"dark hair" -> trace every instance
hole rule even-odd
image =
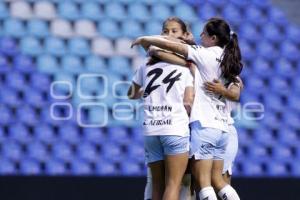
[[[189,32],[188,31],[188,27],[186,23],[184,21],[177,17],[170,17],[166,19],[163,23],[162,31],[164,29],[168,22],[173,21],[177,22],[180,26],[182,31],[183,31],[183,33]]]
[[[242,70],[243,66],[242,61],[241,63],[242,58],[240,49],[238,43],[238,38],[237,34],[231,31],[230,27],[226,21],[220,18],[210,18],[205,26],[205,30],[209,36],[211,36],[215,35],[217,38],[217,46],[219,46],[224,49],[224,51],[222,57],[223,57],[221,62],[220,65],[222,71],[222,75],[227,81],[232,82],[236,82],[236,76],[240,74]]]

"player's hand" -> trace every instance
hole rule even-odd
[[[139,37],[133,41],[131,45],[131,49],[132,48],[137,45],[141,45],[143,38],[144,37]]]
[[[204,83],[204,87],[206,91],[215,93],[216,94],[222,95],[223,93],[226,89],[224,85],[218,80],[214,79],[216,80],[213,80],[213,82],[206,82]]]

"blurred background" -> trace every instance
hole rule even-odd
[[[189,26],[197,42],[206,20],[214,16],[220,16],[226,19],[238,35],[244,63],[244,68],[241,76],[245,85],[241,100],[241,104],[235,114],[239,140],[239,150],[234,169],[234,183],[244,199],[253,199],[248,196],[277,187],[285,190],[283,199],[298,199],[293,197],[295,184],[300,188],[300,17],[300,1],[292,0],[104,0],[0,0],[0,181],[0,190],[4,199],[19,199],[17,195],[25,195],[22,199],[57,199],[69,191],[78,194],[82,191],[89,192],[90,197],[84,199],[118,199],[112,196],[115,187],[129,195],[126,199],[142,199],[146,172],[143,143],[141,101],[127,101],[126,93],[135,69],[144,62],[145,54],[140,48],[130,49],[130,45],[134,38],[144,35],[161,34],[163,20],[171,16],[181,17]],[[254,199],[279,199],[275,189],[275,195],[263,198],[258,196]],[[51,196],[42,196],[51,191],[57,191]],[[71,199],[81,199],[81,195],[73,195]],[[75,191],[69,185],[78,184]],[[38,193],[32,188],[39,188]],[[67,190],[57,189],[58,186]]]

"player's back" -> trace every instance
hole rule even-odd
[[[186,68],[181,66],[169,64],[169,63],[160,62],[150,66],[144,66],[143,70],[144,88],[144,119],[145,117],[144,125],[147,135],[154,135],[163,133],[165,135],[177,135],[173,132],[182,131],[186,132],[189,119],[184,106],[184,101],[185,87],[193,87],[193,78],[190,71]]]

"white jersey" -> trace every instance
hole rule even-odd
[[[223,49],[217,46],[205,48],[206,47],[199,46],[193,45],[195,46],[188,46],[188,60],[192,61],[196,64],[198,69],[195,74],[195,97],[193,106],[191,114],[191,122],[195,121],[199,121],[202,127],[206,127],[215,128],[223,131],[228,132],[228,114],[226,110],[225,100],[219,98],[219,96],[212,93],[206,93],[203,87],[204,82],[208,81],[212,81],[215,79],[220,79],[221,75],[220,62],[222,58]]]
[[[155,135],[168,135],[189,136],[189,131],[188,125],[189,123],[189,118],[184,106],[184,101],[183,103],[185,88],[188,87],[193,87],[193,77],[188,69],[184,67],[167,63],[162,62],[149,66],[144,65],[137,69],[132,81],[143,87],[144,93],[143,97],[144,103],[144,132],[146,136]]]

